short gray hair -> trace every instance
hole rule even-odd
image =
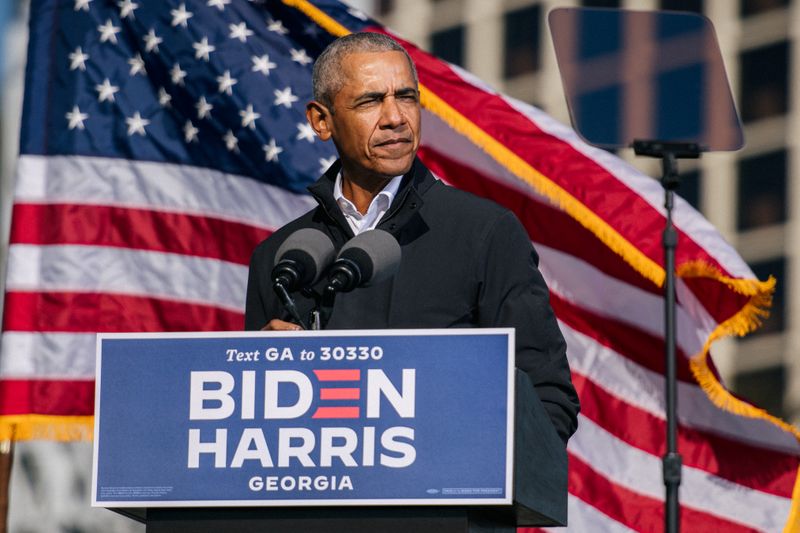
[[[333,111],[333,99],[345,84],[341,66],[342,58],[354,53],[388,52],[393,51],[402,52],[407,59],[412,72],[415,86],[418,85],[418,76],[414,63],[406,50],[392,38],[384,34],[371,32],[357,32],[338,38],[325,48],[314,64],[312,75],[313,98],[320,102]]]

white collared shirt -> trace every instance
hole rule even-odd
[[[341,170],[337,175],[334,186],[333,196],[355,236],[365,231],[374,229],[388,210],[392,203],[399,189],[403,176],[397,176],[390,180],[383,189],[375,196],[370,204],[366,213],[362,215],[351,201],[344,197],[342,190],[342,174]]]

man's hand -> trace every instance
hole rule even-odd
[[[277,319],[272,319],[260,330],[265,331],[298,331],[302,330],[302,327],[296,324]]]

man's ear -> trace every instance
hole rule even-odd
[[[326,141],[331,138],[332,134],[331,114],[330,110],[323,104],[317,101],[310,101],[306,107],[306,115],[308,122],[321,140]]]

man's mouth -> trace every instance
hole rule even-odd
[[[394,146],[402,144],[411,143],[410,139],[402,138],[392,138],[375,144],[376,147],[387,147]]]

